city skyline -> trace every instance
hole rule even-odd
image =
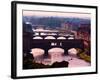
[[[31,11],[27,10],[24,10],[23,12],[23,16],[30,16],[43,17],[66,17],[70,18],[68,17],[73,18],[78,18],[87,19],[91,19],[91,14],[90,13],[86,13],[74,12],[59,12],[45,11],[33,11],[29,10]]]

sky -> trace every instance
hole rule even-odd
[[[45,11],[32,11],[26,10],[28,11],[23,11],[23,16],[31,16],[44,17],[51,17],[49,16],[56,17],[66,17],[79,18],[90,19],[91,18],[91,14],[89,13],[82,13],[78,12],[80,13],[76,12],[53,12],[47,11],[49,12]]]

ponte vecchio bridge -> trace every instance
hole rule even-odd
[[[75,35],[73,34],[69,35],[71,34],[67,35],[63,32],[51,31],[36,31],[34,32],[38,34],[37,35],[35,34],[33,35],[33,39],[31,45],[32,48],[40,48],[45,50],[45,54],[48,54],[48,50],[52,48],[57,47],[64,49],[65,52],[63,53],[67,54],[68,49],[73,48],[79,48],[83,50],[84,48],[83,40],[79,39],[75,39]]]
[[[83,40],[79,39],[75,39],[75,36],[73,35],[66,35],[62,33],[64,32],[50,31],[36,31],[34,32],[38,34],[33,34],[33,38],[30,45],[32,49],[33,48],[40,48],[45,50],[45,55],[48,55],[48,50],[52,48],[57,47],[64,49],[64,53],[67,54],[68,49],[73,48],[79,48],[83,50],[84,50],[84,47]]]

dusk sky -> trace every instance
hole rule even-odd
[[[68,17],[79,18],[90,19],[91,18],[91,14],[89,13],[80,13],[76,12],[78,13],[74,12],[54,12],[40,11],[23,11],[23,16],[32,16],[45,17],[51,17],[49,16],[56,17]]]

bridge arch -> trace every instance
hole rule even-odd
[[[68,37],[68,39],[74,39],[74,37]]]
[[[47,36],[43,39],[57,39],[55,37],[51,36]]]
[[[35,57],[45,54],[45,50],[41,48],[34,48],[32,49],[31,50],[31,54]]]
[[[65,40],[67,38],[63,37],[59,37],[56,39],[64,39]]]
[[[55,47],[54,48],[50,48],[48,51],[48,53],[64,53],[64,49],[63,48]]]
[[[56,48],[52,48],[48,50],[48,54],[50,55],[51,59],[51,63],[58,62],[64,61],[63,60],[64,49],[63,48],[55,47]]]
[[[68,54],[73,56],[77,56],[78,51],[74,48],[69,48],[68,50]]]
[[[43,39],[43,38],[39,36],[35,36],[35,37],[32,38],[34,39]]]

